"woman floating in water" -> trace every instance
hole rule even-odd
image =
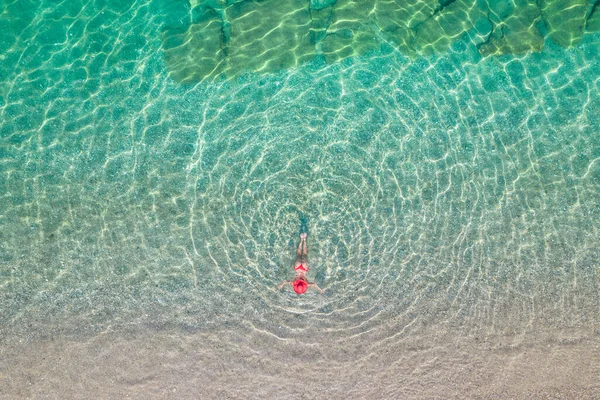
[[[308,287],[313,286],[323,294],[323,290],[318,287],[315,283],[309,283],[306,278],[309,267],[307,260],[307,247],[306,240],[307,234],[303,232],[300,236],[301,240],[297,250],[297,255],[294,267],[296,273],[296,277],[294,281],[287,281],[280,285],[279,289],[290,283],[297,294],[302,294],[307,291]]]

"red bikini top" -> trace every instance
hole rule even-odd
[[[300,271],[308,272],[308,268],[307,268],[303,266],[305,265],[301,264],[295,267],[294,268],[295,271],[302,270]]]

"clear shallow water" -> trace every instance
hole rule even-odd
[[[188,349],[189,342],[208,359],[233,364],[250,354],[264,362],[264,370],[276,372],[294,350],[299,372],[316,358],[322,368],[350,371],[361,366],[386,368],[400,363],[399,349],[423,350],[416,367],[450,354],[468,365],[470,359],[450,350],[438,353],[425,351],[459,343],[524,352],[518,345],[585,343],[599,339],[600,271],[599,267],[600,95],[599,34],[587,33],[572,48],[562,48],[547,37],[541,53],[481,57],[482,32],[470,30],[442,48],[412,47],[422,55],[401,51],[380,34],[377,48],[368,40],[355,57],[317,57],[259,73],[256,65],[235,64],[231,76],[180,83],[169,57],[168,35],[174,29],[189,31],[188,8],[154,2],[30,3],[4,1],[1,16],[10,30],[2,43],[0,95],[0,330],[3,344],[69,338],[86,344],[110,332],[116,343],[134,331],[145,337],[166,329]],[[290,279],[301,219],[308,219],[310,276],[326,291],[302,296],[276,289],[280,282]],[[217,335],[211,346],[200,350],[192,338]]]

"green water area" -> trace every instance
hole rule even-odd
[[[209,0],[0,0],[0,398],[345,398],[420,399],[447,398],[595,398],[600,390],[600,207],[600,2],[593,0],[420,0]],[[294,263],[301,232],[308,233],[308,281],[321,287],[300,295],[281,283],[295,279]]]

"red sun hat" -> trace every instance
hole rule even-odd
[[[298,278],[293,283],[293,287],[295,292],[299,294],[302,294],[306,292],[308,288],[308,284],[304,279]]]

